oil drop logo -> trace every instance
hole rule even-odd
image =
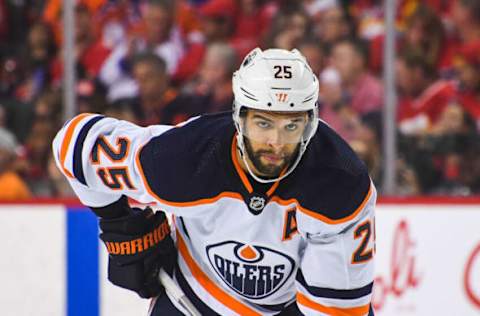
[[[269,296],[277,291],[288,279],[292,274],[295,264],[294,260],[287,255],[276,250],[261,246],[246,244],[235,241],[227,241],[207,246],[206,250],[209,261],[215,271],[225,283],[229,287],[239,294],[247,298],[254,299],[261,299]]]

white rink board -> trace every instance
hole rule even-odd
[[[383,205],[377,207],[376,227],[377,251],[376,259],[377,277],[374,296],[377,316],[469,316],[480,315],[480,205]],[[0,205],[0,236],[3,248],[0,265],[0,316],[67,316],[67,274],[66,245],[67,237],[66,224],[66,208],[58,205]],[[100,242],[99,275],[99,288],[100,292],[99,315],[85,316],[146,316],[149,304],[148,300],[141,299],[135,294],[109,284],[106,275],[107,258],[104,246]]]
[[[140,298],[136,293],[115,286],[107,280],[107,276],[108,254],[102,242],[100,245],[100,260],[99,264],[100,270],[100,294],[101,298],[100,302],[100,316],[107,316],[113,315],[118,316],[129,316],[133,315],[138,316],[148,316],[148,311],[150,304],[150,300]]]
[[[377,316],[425,316],[480,315],[480,250],[476,253],[469,270],[469,278],[465,280],[467,264],[475,249],[480,248],[480,207],[476,205],[464,205],[460,206],[450,205],[435,206],[427,205],[383,205],[378,208],[376,224],[377,237],[376,278],[374,300]],[[467,287],[474,299],[469,298]]]
[[[66,267],[65,252],[65,217],[64,206],[17,206],[1,205],[0,210],[0,240],[2,240],[2,253],[0,261],[0,316],[30,316],[34,315],[57,316],[66,315],[66,288],[65,271]]]

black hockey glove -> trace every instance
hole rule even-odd
[[[127,202],[127,207],[123,206],[123,216],[115,218],[100,218],[100,227],[102,231],[100,237],[105,244],[109,253],[108,274],[108,279],[115,285],[134,291],[143,298],[148,298],[163,294],[164,289],[158,280],[158,272],[162,267],[171,275],[176,258],[176,250],[170,234],[170,228],[165,213],[160,211],[154,213],[149,207],[144,210],[136,208],[130,209]],[[98,209],[91,208],[95,213],[101,216]],[[117,212],[119,204],[117,204]]]

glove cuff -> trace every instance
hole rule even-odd
[[[131,209],[128,202],[128,198],[123,194],[120,199],[106,206],[102,207],[89,207],[96,215],[102,219],[106,219],[108,220],[117,218],[129,215],[131,211]]]

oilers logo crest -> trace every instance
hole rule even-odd
[[[265,247],[245,244],[235,241],[227,241],[216,244],[207,246],[206,250],[210,263],[215,271],[226,284],[237,293],[249,299],[261,299],[269,296],[277,291],[288,279],[292,274],[296,262],[290,257],[280,252]]]

